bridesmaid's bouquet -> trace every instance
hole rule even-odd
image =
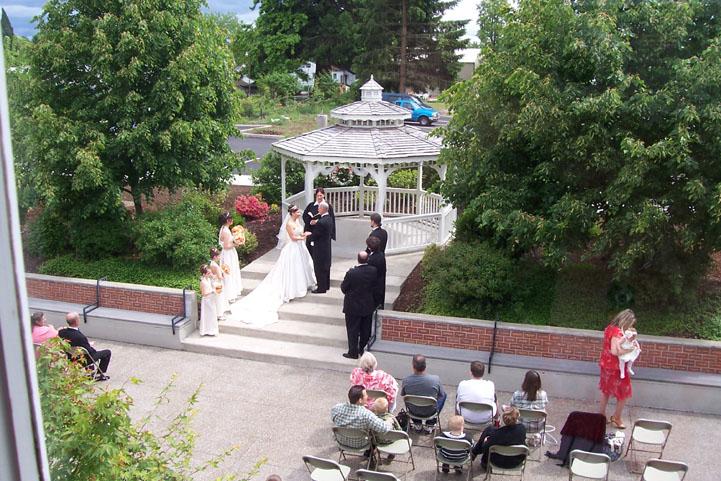
[[[230,269],[229,265],[225,264],[222,264],[221,267],[222,271],[226,274],[230,274]]]
[[[245,229],[241,226],[239,225],[232,227],[231,232],[233,236],[234,242],[237,245],[243,245],[245,242]]]

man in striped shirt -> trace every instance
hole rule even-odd
[[[381,419],[375,414],[365,407],[368,397],[366,391],[362,385],[355,385],[350,388],[348,395],[349,403],[340,403],[334,406],[331,411],[331,417],[334,424],[339,427],[344,427],[359,428],[365,430],[370,430],[379,433],[385,433],[392,429],[392,424]],[[361,438],[348,438],[338,435],[338,441],[346,446],[358,448],[364,446],[364,440]]]

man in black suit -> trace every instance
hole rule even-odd
[[[68,327],[60,329],[58,333],[59,337],[69,342],[72,347],[83,347],[88,353],[93,361],[100,361],[99,368],[101,372],[95,379],[102,381],[109,379],[106,374],[111,357],[111,351],[108,349],[97,351],[91,344],[83,333],[79,330],[80,318],[78,312],[71,312],[66,315],[66,320]]]
[[[377,271],[377,278],[373,290],[375,305],[380,309],[384,309],[385,299],[386,275],[386,259],[384,254],[380,249],[380,238],[373,236],[366,239],[367,250],[369,253],[368,264],[375,267]]]
[[[368,236],[379,238],[380,242],[380,246],[379,248],[380,252],[385,253],[388,237],[387,231],[381,227],[382,223],[380,214],[376,213],[372,213],[370,216],[370,221],[372,230]],[[365,250],[370,253],[369,249]]]
[[[370,338],[372,323],[372,315],[376,307],[372,290],[377,278],[376,268],[368,264],[368,254],[362,250],[357,257],[358,264],[347,272],[341,285],[341,291],[345,294],[343,310],[345,316],[348,341],[348,352],[342,354],[344,358],[357,359],[362,353]]]
[[[312,233],[315,226],[312,222],[313,218],[319,213],[319,205],[323,202],[325,202],[325,193],[323,188],[320,187],[315,189],[315,201],[308,204],[305,209],[302,216],[304,223],[304,230]],[[329,204],[328,212],[332,221],[331,239],[336,241],[335,222],[335,218],[333,208]],[[309,236],[306,240],[306,245],[312,257],[313,252],[313,244],[314,242]]]
[[[318,207],[318,212],[321,218],[312,220],[313,231],[308,238],[312,239],[314,244],[311,255],[313,260],[317,284],[317,288],[311,292],[315,293],[325,293],[330,287],[330,274],[332,253],[331,250],[331,243],[332,233],[334,229],[334,223],[328,212],[329,208],[327,203],[321,202]]]

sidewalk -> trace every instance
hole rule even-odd
[[[304,453],[337,460],[338,454],[331,434],[330,407],[346,400],[349,373],[272,364],[224,357],[102,341],[102,346],[113,349],[109,387],[124,387],[134,399],[133,415],[139,417],[149,412],[157,395],[175,372],[177,379],[168,405],[161,406],[158,412],[164,420],[181,410],[186,399],[202,384],[193,425],[199,435],[194,458],[200,460],[212,457],[233,444],[240,447],[217,471],[198,476],[197,481],[210,480],[220,474],[232,472],[245,473],[259,460],[265,457],[267,461],[253,479],[262,481],[271,473],[280,474],[285,481],[306,481],[310,479],[301,458]],[[686,481],[718,481],[721,465],[716,434],[721,431],[721,417],[630,407],[625,416],[627,438],[630,434],[631,420],[642,417],[669,420],[674,426],[664,454],[665,459],[685,461],[690,467]],[[560,429],[571,410],[596,410],[595,399],[587,402],[555,398],[549,391],[550,404],[548,423]],[[432,448],[413,446],[417,469],[408,475],[407,481],[429,481],[435,478],[435,462]],[[555,461],[544,459],[540,462],[529,461],[524,479],[546,481],[565,479],[568,475],[567,469],[556,466]],[[638,480],[641,475],[629,473],[624,460],[612,464],[609,480]],[[443,413],[444,422],[452,410],[456,386],[446,386],[449,398]],[[484,477],[477,463],[474,467],[474,481],[480,481]],[[466,479],[451,473],[438,479],[453,481]],[[354,470],[360,466],[357,458],[349,457],[347,464]],[[381,466],[401,474],[404,465]],[[498,392],[498,401],[507,402],[511,393]],[[144,381],[136,386],[127,381],[133,376]],[[443,376],[443,372],[435,372],[431,360],[427,372]]]

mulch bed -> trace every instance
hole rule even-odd
[[[272,249],[276,247],[278,241],[277,236],[281,223],[281,215],[269,215],[264,219],[253,220],[245,222],[245,227],[253,233],[258,238],[258,248],[247,256],[246,261],[249,263],[259,258]]]
[[[424,283],[421,273],[421,262],[412,271],[404,282],[401,287],[400,293],[393,305],[393,310],[405,312],[418,312],[422,304],[423,297],[422,295]]]

